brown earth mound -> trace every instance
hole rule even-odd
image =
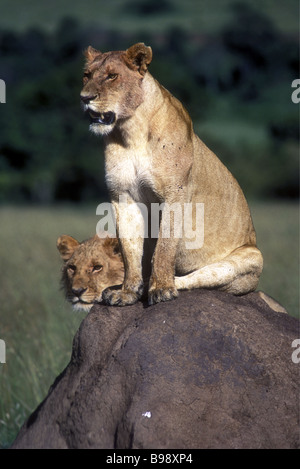
[[[238,298],[221,292],[195,290],[190,292],[181,292],[177,300],[148,307],[140,302],[133,306],[119,307],[95,306],[83,321],[74,339],[71,361],[54,383],[46,398],[24,424],[11,448],[189,448],[299,448],[299,365],[292,361],[292,342],[299,337],[299,322],[288,315],[272,311],[256,292]]]

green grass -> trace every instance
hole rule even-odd
[[[56,246],[56,238],[62,234],[72,234],[80,239],[88,237],[95,232],[97,218],[94,209],[44,209],[7,207],[0,209],[0,272],[1,298],[0,315],[1,319],[0,336],[6,343],[6,364],[0,364],[0,446],[9,444],[16,433],[18,427],[43,398],[57,375],[66,365],[70,358],[72,339],[84,315],[73,311],[65,301],[59,285],[61,263]]]
[[[271,203],[257,203],[251,204],[251,210],[253,219],[257,234],[257,243],[263,254],[264,260],[264,268],[258,288],[264,291],[273,297],[283,305],[291,315],[299,317],[299,205],[296,203]]]
[[[96,215],[96,206],[78,207],[71,206],[47,208],[18,207],[0,207],[0,282],[1,294],[0,317],[0,338],[6,342],[6,364],[0,364],[0,447],[8,446],[13,440],[21,424],[43,399],[55,378],[67,364],[70,358],[72,339],[84,315],[73,311],[65,301],[59,285],[61,263],[56,247],[56,238],[62,234],[70,234],[81,240],[94,234],[99,219]],[[256,228],[259,246],[264,254],[265,266],[259,287],[282,303],[292,315],[298,315],[299,299],[298,285],[299,279],[298,263],[299,217],[298,204],[272,203],[250,203]]]

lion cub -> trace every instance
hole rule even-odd
[[[119,249],[118,239],[108,237],[100,239],[97,235],[92,238],[80,243],[71,236],[63,235],[57,239],[57,247],[64,262],[62,270],[62,285],[67,299],[72,305],[75,310],[83,310],[88,312],[95,303],[99,303],[102,299],[102,293],[105,288],[112,286],[122,284],[124,277],[124,268]]]
[[[219,289],[238,295],[244,294],[256,289],[263,266],[262,256],[256,245],[256,236],[247,202],[236,180],[216,156],[194,133],[192,121],[182,104],[152,77],[148,70],[152,57],[152,50],[141,42],[124,51],[101,52],[91,47],[87,48],[81,101],[91,120],[90,130],[104,137],[106,180],[113,206],[125,270],[124,282],[121,289],[106,289],[102,295],[103,300],[109,305],[126,305],[135,303],[141,296],[146,285],[148,289],[148,303],[152,304],[173,299],[178,295],[178,289],[207,288]],[[151,216],[152,209],[160,206],[160,214],[156,218]],[[141,204],[147,211],[141,209]]]

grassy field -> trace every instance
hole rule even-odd
[[[0,283],[1,287],[0,328],[0,339],[4,340],[6,345],[6,364],[0,364],[0,447],[6,447],[12,442],[20,426],[46,395],[55,378],[67,364],[70,358],[72,339],[84,315],[79,313],[74,313],[64,299],[59,287],[60,269],[61,264],[56,247],[56,238],[62,234],[70,234],[82,240],[93,234],[99,219],[96,215],[96,207],[82,207],[66,206],[53,208],[4,207],[0,208]],[[299,303],[299,257],[298,253],[299,237],[299,209],[297,204],[277,203],[250,203],[257,232],[259,246],[263,252],[265,260],[265,267],[259,287],[282,303],[293,316],[298,315]]]

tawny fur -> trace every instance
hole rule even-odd
[[[256,237],[249,209],[243,193],[235,179],[216,156],[194,133],[191,119],[181,103],[153,78],[147,69],[153,57],[151,48],[139,43],[124,51],[102,53],[91,47],[87,49],[84,76],[84,85],[81,95],[85,110],[91,113],[93,120],[90,128],[95,134],[104,135],[106,179],[115,213],[118,231],[121,223],[129,228],[129,235],[119,239],[125,267],[125,277],[121,290],[107,289],[103,294],[104,301],[109,304],[123,305],[135,303],[141,296],[145,285],[147,285],[149,304],[176,298],[178,289],[205,288],[214,288],[240,295],[256,289],[263,266],[262,256],[256,245]],[[167,214],[163,210],[158,238],[144,238],[143,231],[145,221],[137,203],[144,203],[151,212],[151,203],[163,203],[171,205],[176,203],[184,209],[184,204],[204,204],[204,241],[200,248],[187,249],[190,239],[184,235],[180,238],[174,237],[174,216],[170,218],[170,238],[162,237],[162,226]],[[120,196],[127,198],[128,205],[118,203]],[[193,217],[193,227],[197,223]]]
[[[124,277],[124,268],[119,249],[118,240],[114,238],[101,238],[96,235],[92,238],[80,243],[72,237],[67,235],[63,235],[57,239],[57,247],[64,262],[62,270],[62,285],[66,298],[72,305],[74,309],[79,310],[89,311],[94,303],[99,303],[102,299],[102,291],[108,287],[122,284]]]

